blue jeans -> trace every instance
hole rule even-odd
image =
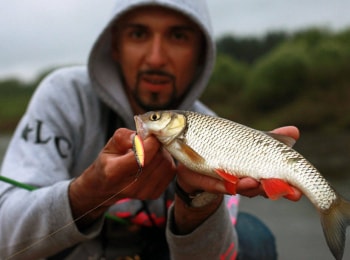
[[[239,246],[239,252],[237,260],[277,260],[277,254],[274,236],[268,228],[262,221],[250,214],[242,212],[239,212],[237,221],[236,228],[238,234]]]

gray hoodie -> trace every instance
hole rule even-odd
[[[209,114],[214,114],[197,100],[205,88],[213,67],[215,56],[215,46],[207,6],[204,0],[118,0],[113,16],[96,41],[91,51],[87,66],[71,67],[57,70],[42,81],[32,98],[26,112],[17,127],[4,158],[1,171],[2,175],[39,188],[33,191],[28,191],[0,182],[0,260],[11,256],[15,259],[38,259],[48,257],[64,251],[65,255],[59,259],[99,259],[105,249],[99,235],[104,221],[103,217],[89,229],[81,233],[77,228],[71,213],[68,195],[68,188],[72,179],[80,175],[95,159],[109,137],[107,133],[110,126],[110,113],[114,118],[113,129],[121,126],[134,129],[133,114],[125,94],[118,68],[111,56],[110,26],[122,14],[135,7],[149,4],[165,6],[182,12],[199,25],[207,39],[205,59],[199,73],[190,90],[177,109],[193,110]],[[217,211],[192,233],[185,236],[175,235],[172,230],[173,207],[166,208],[165,200],[173,198],[173,190],[170,186],[167,194],[156,200],[147,202],[148,208],[156,221],[163,224],[172,259],[231,259],[237,252],[237,239],[234,224],[237,211],[238,197],[227,197]],[[142,202],[134,200],[126,200],[118,203],[109,209],[114,215],[135,214]]]

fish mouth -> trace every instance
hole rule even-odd
[[[149,135],[149,133],[146,125],[143,121],[140,116],[134,116],[134,119],[136,127],[136,131],[138,135],[140,135],[141,138],[144,139]]]

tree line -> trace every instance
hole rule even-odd
[[[266,130],[279,126],[291,124],[296,125],[302,129],[329,131],[343,129],[350,130],[350,28],[345,30],[336,32],[322,28],[311,28],[293,33],[279,32],[272,32],[260,37],[242,37],[231,35],[225,35],[217,39],[218,58],[208,87],[200,99],[221,116],[261,129]],[[40,74],[33,82],[26,83],[14,78],[0,79],[0,132],[11,132],[24,112],[31,95],[40,81],[51,69]]]
[[[332,131],[341,129],[350,130],[350,29],[336,32],[320,28],[311,28],[290,34],[278,32],[268,34],[264,37],[258,38],[249,37],[245,38],[238,38],[231,35],[221,37],[217,42],[218,56],[213,75],[207,90],[202,97],[203,101],[216,111],[220,115],[258,128],[269,129],[276,126],[292,124],[304,129],[313,130]]]

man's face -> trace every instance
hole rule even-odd
[[[113,57],[119,64],[123,74],[126,92],[135,113],[140,113],[149,110],[167,109],[174,108],[188,88],[196,74],[198,63],[202,52],[203,38],[201,32],[195,24],[183,15],[171,10],[159,7],[143,7],[132,11],[123,16],[113,31]]]

